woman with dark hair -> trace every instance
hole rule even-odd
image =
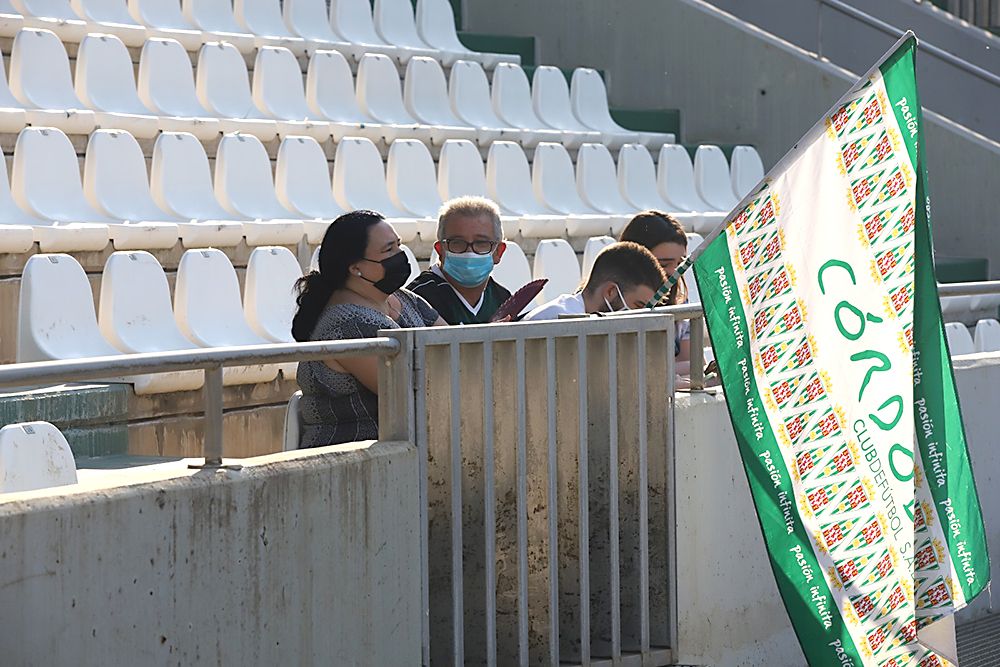
[[[652,210],[648,210],[635,215],[622,231],[619,240],[635,242],[645,247],[653,254],[668,277],[674,273],[687,254],[687,237],[680,223],[668,213]],[[687,319],[677,322],[677,331],[675,341],[675,358],[677,362],[688,362],[690,358],[690,324]],[[687,303],[688,293],[685,277],[681,276],[680,280],[673,287],[667,297],[667,304],[672,305]]]
[[[420,297],[402,288],[410,276],[408,259],[400,247],[400,239],[380,213],[360,209],[340,216],[328,227],[319,252],[319,270],[310,272],[298,281],[297,311],[292,322],[292,334],[296,341],[322,341],[376,337],[380,329],[410,328],[445,324],[436,312]],[[300,404],[300,417],[302,424],[301,448],[378,438],[377,356],[303,362],[298,365],[297,380],[303,394]]]

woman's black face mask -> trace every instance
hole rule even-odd
[[[366,261],[380,264],[385,272],[383,278],[377,281],[372,281],[362,276],[358,276],[370,283],[386,295],[390,295],[405,285],[410,274],[410,268],[408,259],[403,250],[381,261],[362,258]]]

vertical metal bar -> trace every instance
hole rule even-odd
[[[485,543],[486,661],[488,666],[492,667],[496,665],[496,524],[494,440],[493,383],[493,342],[487,339],[483,344],[484,416],[484,487],[485,519]]]
[[[648,450],[647,387],[645,360],[647,343],[645,330],[639,330],[638,335],[638,370],[637,374],[638,388],[639,450],[639,500],[640,588],[640,622],[641,650],[645,655],[650,649],[649,566]]]
[[[704,391],[704,317],[700,316],[693,316],[690,320],[690,344],[689,367],[691,391]]]
[[[667,468],[665,478],[667,493],[667,558],[668,614],[670,646],[676,656],[679,652],[678,613],[677,586],[678,582],[677,559],[677,504],[675,426],[675,358],[671,355],[667,355],[666,363],[667,393],[668,403],[666,440],[668,448],[666,459]],[[676,332],[676,327],[672,324],[667,330],[667,341],[669,349],[673,349]],[[699,322],[704,323],[703,312]]]
[[[580,334],[577,338],[578,344],[578,377],[579,417],[578,487],[579,539],[580,633],[581,662],[586,665],[590,660],[590,601],[589,558],[589,485],[588,450],[587,357],[587,337]]]
[[[549,593],[549,656],[551,665],[558,665],[560,661],[559,600],[558,541],[558,472],[556,416],[556,361],[555,338],[547,337],[546,343],[547,414],[548,510],[548,525],[549,559],[548,563]]]
[[[619,428],[618,401],[617,334],[611,333],[608,338],[609,428],[609,511],[611,588],[612,658],[618,660],[621,656],[621,601],[619,535],[619,477],[618,426]]]
[[[518,570],[518,624],[519,664],[527,667],[529,658],[528,651],[528,546],[527,523],[527,451],[525,341],[522,337],[516,341],[517,410],[518,418],[517,445],[517,485],[516,489]]]
[[[430,658],[429,545],[428,470],[428,443],[426,393],[426,346],[419,340],[415,346],[414,362],[415,382],[413,389],[415,397],[416,428],[415,437],[418,450],[419,464],[420,537],[421,543],[421,619],[423,666],[430,667]]]
[[[203,390],[204,412],[204,442],[203,447],[204,463],[205,467],[222,466],[223,450],[223,369],[221,365],[217,364],[206,367]]]
[[[453,341],[449,346],[449,360],[451,372],[450,397],[451,422],[450,426],[451,464],[452,577],[453,615],[453,660],[457,667],[464,665],[463,543],[462,506],[462,492],[463,470],[461,439],[460,363],[459,344]]]

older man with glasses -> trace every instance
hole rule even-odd
[[[439,261],[417,277],[407,288],[425,299],[450,325],[487,323],[511,293],[492,279],[491,274],[495,265],[499,263],[506,247],[504,243],[499,208],[491,200],[480,197],[462,197],[447,201],[440,209],[435,247]]]

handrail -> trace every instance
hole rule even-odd
[[[262,364],[361,356],[391,357],[400,353],[400,343],[391,337],[323,342],[277,344],[202,349],[96,357],[75,360],[32,362],[0,366],[0,387],[6,388],[40,384],[50,381],[72,381],[104,379],[115,376],[204,369],[205,379],[203,388],[205,429],[203,446],[204,464],[197,468],[239,468],[239,466],[223,466],[223,367],[248,364]]]
[[[1000,77],[976,65],[970,63],[930,43],[921,42],[921,51],[925,52],[993,85],[1000,86]],[[903,35],[905,31],[852,6],[840,0],[817,0],[820,6],[826,5],[833,9],[862,22],[887,34],[897,38]],[[821,28],[822,18],[818,16],[818,22],[820,26],[820,37],[817,41],[817,47],[818,55],[822,56],[822,32]]]

